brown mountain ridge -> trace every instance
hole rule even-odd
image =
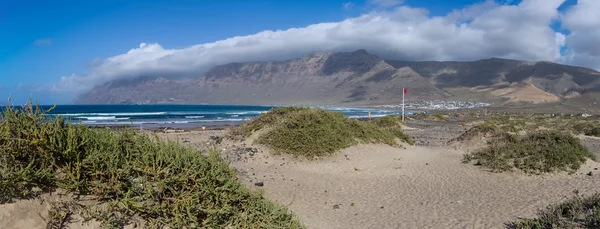
[[[369,105],[396,104],[401,102],[403,86],[409,91],[408,101],[420,100],[463,99],[504,104],[523,103],[550,103],[574,101],[596,101],[600,90],[600,73],[592,69],[558,64],[550,62],[533,62],[494,58],[468,62],[455,62],[384,60],[364,50],[359,50],[352,52],[322,52],[284,61],[232,63],[214,67],[199,77],[190,80],[178,81],[159,78],[140,77],[132,80],[124,80],[112,81],[95,87],[75,100],[76,104],[230,104],[335,105]]]

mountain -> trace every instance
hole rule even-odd
[[[558,64],[550,62],[534,62],[494,58],[468,62],[446,61],[414,61],[384,60],[363,50],[359,50],[352,52],[322,52],[284,61],[232,63],[214,67],[198,78],[182,81],[161,78],[141,77],[130,80],[112,81],[95,87],[90,91],[78,97],[75,102],[81,104],[153,104],[157,103],[230,104],[338,105],[364,105],[397,104],[402,102],[402,88],[407,88],[408,92],[407,101],[445,99],[487,102],[503,105],[516,104],[570,104],[578,106],[597,106],[600,96],[600,73],[592,69]]]
[[[464,93],[485,92],[500,99],[504,99],[503,103],[520,102],[539,103],[556,102],[580,98],[584,95],[600,93],[600,72],[587,68],[563,65],[544,61],[536,62],[494,58],[469,62],[460,62],[450,61],[446,62],[428,61],[421,62],[389,60],[385,62],[396,68],[409,67],[437,86],[446,90],[459,88]]]
[[[352,52],[323,52],[285,61],[232,63],[212,68],[202,76],[192,80],[182,81],[143,77],[132,80],[113,81],[94,87],[91,91],[80,96],[74,103],[102,104],[129,103],[164,103],[227,104],[283,104],[306,105],[328,105],[350,103],[355,104],[378,103],[398,103],[402,98],[402,88],[404,87],[411,92],[411,100],[429,100],[446,98],[448,94],[431,83],[409,67],[395,68],[378,57],[363,50]]]

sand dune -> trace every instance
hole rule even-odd
[[[590,161],[575,175],[562,174],[531,176],[516,172],[510,173],[490,173],[478,167],[460,162],[464,151],[445,146],[409,146],[398,148],[382,145],[362,145],[351,147],[327,159],[312,161],[284,156],[274,156],[262,147],[226,142],[218,148],[233,158],[231,166],[237,169],[243,182],[253,189],[262,189],[268,198],[289,206],[308,227],[318,229],[361,228],[504,228],[504,224],[520,217],[533,217],[538,209],[572,196],[574,190],[587,194],[600,191],[600,171],[595,170],[600,164]],[[47,214],[48,204],[37,200],[23,200],[13,204],[0,205],[0,228],[44,228],[44,222],[40,215]],[[194,131],[179,133],[160,133],[161,137],[179,141],[200,147],[213,135],[224,135],[223,131]],[[413,135],[420,134],[437,137],[441,143],[454,136],[441,137],[431,133],[440,131],[434,128],[448,128],[436,126],[429,130],[411,129]],[[98,224],[84,225],[74,222],[69,228],[99,228]],[[43,199],[52,199],[56,196],[43,195]],[[254,185],[258,182],[264,182],[261,188]],[[585,175],[592,170],[593,176]]]

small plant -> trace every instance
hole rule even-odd
[[[44,220],[46,220],[46,229],[60,229],[65,228],[65,226],[70,220],[72,213],[72,212],[67,202],[53,202],[49,211],[48,212],[48,218]]]

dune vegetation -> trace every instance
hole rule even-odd
[[[413,145],[411,138],[403,132],[399,119],[396,115],[364,121],[349,118],[341,113],[319,109],[288,107],[284,108],[274,108],[270,111],[231,130],[230,137],[234,139],[244,139],[258,132],[256,142],[272,149],[278,154],[282,153],[312,158],[330,155],[340,150],[360,143],[387,144],[393,146],[398,146],[403,142]]]
[[[563,228],[600,228],[600,193],[597,193],[590,196],[582,196],[575,190],[576,196],[559,204],[554,204],[538,212],[538,217],[534,219],[523,219],[509,224],[509,228],[524,229],[540,229]]]
[[[262,194],[247,189],[236,177],[236,173],[216,151],[202,152],[174,142],[167,142],[130,129],[112,130],[105,128],[91,128],[66,122],[63,118],[46,116],[44,110],[30,104],[20,109],[8,106],[3,110],[0,122],[0,204],[12,202],[24,198],[30,198],[58,189],[65,190],[75,195],[93,201],[91,205],[78,204],[77,199],[68,203],[56,203],[49,213],[48,228],[53,228],[65,222],[70,215],[77,214],[88,220],[97,220],[106,228],[121,228],[139,218],[146,228],[276,228],[305,228],[287,208],[263,198]]]
[[[535,131],[522,136],[505,132],[500,132],[493,135],[488,141],[487,147],[465,155],[463,161],[465,164],[476,160],[476,164],[489,168],[492,172],[500,172],[518,169],[528,173],[532,173],[536,174],[559,171],[564,171],[573,172],[577,170],[589,159],[596,160],[595,155],[588,150],[578,139],[570,134],[557,131]],[[489,127],[485,127],[484,130],[489,131],[494,131]],[[482,129],[481,125],[472,128]]]

